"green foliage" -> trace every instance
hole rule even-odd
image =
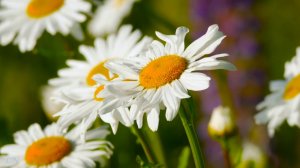
[[[189,160],[191,156],[191,151],[189,146],[187,146],[183,148],[179,158],[178,164],[178,168],[187,168],[189,164]]]

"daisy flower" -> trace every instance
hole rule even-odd
[[[86,132],[86,141],[82,141],[78,129],[80,129],[80,125],[65,133],[61,131],[57,124],[53,123],[54,124],[48,125],[43,131],[38,124],[32,124],[27,131],[17,131],[14,135],[15,144],[6,145],[2,147],[0,152],[6,156],[1,156],[0,160],[5,161],[7,157],[11,160],[10,165],[12,167],[24,168],[29,167],[61,168],[72,167],[77,168],[92,167],[96,166],[95,162],[100,160],[98,158],[104,157],[109,158],[112,154],[112,146],[110,142],[101,139],[105,138],[109,133],[106,128],[102,127]],[[0,165],[4,165],[4,163],[0,163]]]
[[[290,126],[296,126],[300,127],[300,48],[298,46],[296,55],[290,62],[285,63],[285,69],[284,80],[276,80],[270,82],[270,90],[272,93],[265,98],[264,101],[258,104],[257,108],[260,112],[255,116],[255,120],[257,124],[268,124],[268,132],[271,137],[274,135],[276,129],[286,120]]]
[[[43,109],[46,114],[47,117],[51,120],[55,120],[57,119],[53,117],[56,113],[62,110],[65,105],[64,103],[55,101],[50,98],[53,97],[61,96],[61,93],[57,91],[56,87],[54,87],[47,85],[48,86],[43,86],[41,89],[41,104]]]
[[[101,35],[110,33],[115,32],[121,23],[124,17],[126,17],[129,13],[130,12],[133,5],[136,0],[105,0],[104,4],[99,6],[96,11],[94,16],[88,25],[88,29],[91,34],[97,37],[97,36],[101,36]]]
[[[18,45],[21,52],[23,52],[32,50],[36,44],[37,40],[42,34],[45,30],[53,35],[59,32],[65,35],[69,34],[73,26],[78,23],[85,21],[86,17],[83,13],[89,12],[91,7],[90,3],[84,0],[16,0],[2,0],[0,4],[1,4],[0,13],[0,41],[1,45],[6,45],[12,42]]]
[[[190,97],[187,90],[198,91],[209,88],[210,77],[198,71],[207,70],[221,69],[234,70],[234,66],[226,61],[218,60],[221,57],[227,56],[227,54],[219,54],[207,57],[207,55],[212,53],[225,37],[218,29],[218,25],[211,25],[205,35],[204,35],[185,48],[184,39],[189,30],[185,27],[178,27],[175,35],[165,35],[159,32],[156,32],[157,37],[167,43],[165,45],[158,41],[153,41],[149,49],[143,54],[141,54],[137,63],[133,63],[129,66],[125,65],[135,60],[130,60],[130,62],[121,64],[113,61],[108,62],[105,66],[125,80],[114,82],[107,86],[107,91],[118,97],[125,97],[132,101],[130,103],[130,116],[135,119],[136,118],[138,126],[142,127],[143,114],[146,113],[149,127],[154,131],[158,130],[159,119],[159,115],[161,107],[166,107],[166,117],[168,121],[172,121],[177,114],[181,99]]]
[[[232,115],[230,108],[226,107],[219,106],[215,108],[214,107],[210,120],[208,124],[208,132],[211,137],[216,138],[223,138],[231,135],[235,133],[236,128]]]
[[[245,141],[243,144],[243,149],[240,157],[241,157],[239,162],[236,168],[246,168],[250,167],[261,168],[269,167],[267,166],[266,157],[264,151],[257,146],[258,145],[251,143],[253,142]]]
[[[121,27],[119,31],[115,34],[109,35],[106,41],[99,38],[95,40],[94,47],[81,45],[79,50],[85,58],[86,60],[82,61],[76,60],[68,60],[67,63],[68,67],[59,71],[58,73],[59,77],[49,81],[49,84],[56,87],[61,93],[62,97],[55,98],[59,101],[60,100],[66,105],[62,111],[57,114],[61,116],[57,123],[63,127],[67,127],[77,121],[85,120],[84,121],[87,127],[94,122],[102,107],[113,105],[117,105],[114,100],[105,94],[104,88],[103,84],[118,77],[112,73],[103,65],[110,60],[118,60],[124,58],[133,58],[145,49],[143,48],[149,44],[151,39],[147,37],[141,38],[141,32],[137,30],[132,31],[132,26],[128,25]],[[125,109],[115,109],[111,108],[111,110],[105,110],[107,114],[99,115],[103,120],[111,124],[114,133],[116,132],[119,121],[128,126],[132,124],[132,122],[128,120],[127,113],[130,113]],[[101,80],[101,84],[97,84],[93,77],[98,74],[98,79]],[[101,97],[96,97],[96,95],[100,95]],[[113,112],[109,113],[108,112],[113,110]]]

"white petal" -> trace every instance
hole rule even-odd
[[[45,137],[45,135],[39,124],[35,124],[37,123],[33,124],[28,128],[28,131],[30,135],[35,141],[44,137]]]
[[[82,45],[80,47],[79,45],[79,50],[81,54],[85,57],[88,62],[91,63],[96,64],[94,63],[100,61],[97,58],[97,54],[94,49],[94,48],[88,46]]]
[[[218,31],[219,27],[217,25],[213,25],[209,27],[208,30],[205,35],[204,35],[195,41],[187,47],[183,54],[183,56],[187,57],[188,58],[192,58],[195,60],[206,54],[210,54],[220,43],[224,37],[222,32],[220,32]]]
[[[137,80],[139,77],[138,75],[135,71],[130,68],[126,66],[115,63],[111,61],[110,61],[106,63],[105,66],[107,68],[114,73],[119,74],[117,75],[121,76],[126,79],[133,79]]]
[[[133,120],[131,120],[128,108],[124,107],[119,107],[114,113],[115,118],[119,121],[124,125],[128,127],[129,127],[133,124]]]
[[[152,131],[157,131],[159,123],[159,107],[156,107],[152,109],[147,115],[147,120],[149,127]]]
[[[105,122],[110,124],[114,135],[115,134],[116,134],[118,127],[119,122],[114,118],[116,117],[114,117],[112,112],[109,113],[103,114],[101,114],[99,115],[101,119]]]
[[[30,136],[26,131],[19,131],[15,133],[14,136],[15,142],[20,145],[25,146],[26,146],[32,143],[33,141],[33,140]]]
[[[189,29],[185,27],[180,27],[176,29],[177,42],[177,46],[178,50],[177,48],[178,51],[177,51],[180,56],[184,50],[185,46],[184,42],[186,34],[189,32]]]
[[[176,80],[172,82],[171,85],[171,89],[174,95],[179,98],[184,99],[184,98],[188,98],[190,97],[187,93],[187,89],[183,87],[181,83],[179,82],[181,81]]]
[[[189,90],[198,91],[207,89],[209,86],[209,84],[210,78],[204,74],[200,73],[188,73],[186,72],[182,74],[180,78],[180,82],[184,85],[183,86]]]
[[[26,147],[27,146],[13,145],[6,145],[2,147],[0,151],[1,154],[5,154],[13,156],[20,156],[25,155]]]
[[[140,90],[141,89],[137,88],[138,82],[134,81],[133,82],[129,81],[123,81],[125,82],[120,82],[111,84],[107,86],[106,87],[105,89],[112,94],[118,97],[122,97],[131,96],[139,92]]]
[[[143,124],[143,119],[144,113],[142,112],[140,113],[139,113],[136,119],[136,121],[138,128],[142,128]]]
[[[108,131],[107,127],[102,126],[102,127],[97,128],[92,130],[89,130],[86,134],[86,140],[90,140],[98,138],[102,139],[106,138],[106,136],[110,134],[110,131]]]
[[[189,68],[187,71],[191,72],[192,71],[210,70],[222,69],[226,70],[230,70],[232,71],[236,70],[236,67],[232,64],[226,61],[220,60],[219,60],[211,59],[213,60],[205,61],[200,60],[192,63],[193,65],[193,67]],[[208,57],[207,57],[208,59],[210,58]],[[205,57],[204,59],[206,59]]]

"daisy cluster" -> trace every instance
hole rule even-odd
[[[106,127],[98,127],[94,124],[97,118],[110,125],[114,134],[116,134],[119,123],[129,127],[136,123],[138,128],[142,128],[145,116],[147,124],[152,131],[157,131],[159,126],[160,113],[164,113],[166,120],[171,121],[177,116],[182,99],[190,98],[188,91],[200,91],[208,88],[211,78],[204,73],[204,71],[220,69],[235,70],[235,66],[228,62],[220,59],[229,55],[225,53],[215,54],[213,53],[225,37],[217,25],[210,26],[205,34],[186,46],[185,38],[189,31],[187,27],[178,27],[174,34],[168,35],[156,31],[157,40],[143,35],[140,30],[136,30],[130,25],[119,26],[134,4],[135,0],[107,0],[97,8],[95,14],[87,26],[88,32],[96,37],[92,46],[80,45],[79,52],[84,56],[84,60],[71,59],[66,61],[67,67],[58,71],[58,77],[49,80],[45,95],[48,99],[42,100],[50,115],[58,118],[56,122],[42,130],[38,124],[31,125],[27,131],[20,131],[14,134],[15,144],[3,146],[0,152],[4,157],[13,158],[17,161],[8,167],[95,167],[95,162],[100,162],[102,157],[110,158],[112,151],[112,145],[104,139],[109,133]],[[0,44],[5,45],[12,43],[18,45],[21,52],[31,51],[36,45],[38,40],[45,31],[53,35],[60,33],[64,35],[71,34],[79,40],[85,37],[80,24],[87,20],[87,14],[91,13],[92,6],[90,2],[82,0],[2,0],[0,12]],[[53,104],[49,103],[49,98],[51,98]]]
[[[82,29],[84,26],[80,24],[86,21],[89,15],[92,17],[88,24],[87,29],[91,35],[100,36],[113,32],[117,30],[123,18],[128,15],[135,1],[133,0],[107,0],[97,6],[96,14],[92,14],[92,5],[91,1],[83,0],[0,0],[0,45],[5,46],[11,43],[18,46],[19,50],[22,52],[32,51],[38,43],[38,39],[46,32],[53,36],[59,33],[65,36],[71,35],[76,39],[80,41],[84,39],[86,32]],[[94,111],[87,119],[80,114],[81,119],[75,116],[71,119],[73,123],[72,127],[68,121],[60,122],[55,122],[47,126],[43,131],[38,124],[32,124],[27,131],[19,131],[14,134],[15,144],[7,145],[3,146],[0,150],[0,167],[18,167],[22,168],[31,167],[47,167],[51,168],[68,167],[76,168],[91,167],[96,167],[98,161],[103,167],[112,154],[113,145],[105,139],[110,132],[106,126],[94,127],[91,121],[94,121]],[[69,65],[75,66],[73,73],[81,70],[76,65],[86,66],[84,72],[79,72],[83,75],[83,82],[76,79],[69,81],[69,70],[61,70],[65,79],[53,79],[50,86],[44,88],[42,103],[49,118],[56,120],[54,114],[67,108],[66,102],[71,103],[73,108],[80,108],[80,105],[89,104],[83,101],[92,98],[88,93],[86,97],[72,97],[72,101],[66,97],[77,94],[76,88],[73,95],[70,90],[67,95],[62,91],[64,86],[68,87],[72,85],[80,90],[89,92],[99,92],[102,90],[100,86],[96,88],[88,86],[94,86],[96,82],[91,78],[100,70],[109,79],[116,78],[103,66],[97,64],[100,62],[105,62],[106,58],[101,56],[95,57],[90,55],[93,60],[90,60],[90,65],[86,62],[74,60],[67,61]],[[138,46],[137,42],[141,36],[141,32],[137,31],[131,33],[131,27],[128,26],[120,31],[121,37],[117,40],[112,41],[119,43],[117,47],[122,45],[122,38],[130,38],[133,44],[127,44],[122,50],[118,51],[118,48],[108,48],[102,45],[105,43],[102,39],[96,40],[95,45],[100,47],[96,54],[103,53],[111,56],[118,55],[122,57],[126,55],[136,55],[149,40],[148,37],[140,41]],[[81,46],[80,51],[86,55],[89,55],[92,49],[87,46]],[[90,72],[89,77],[85,78],[84,73],[90,71],[90,66],[94,66],[93,72]],[[85,83],[87,80],[87,87],[81,87],[75,84]],[[109,22],[102,20],[108,16],[112,17]],[[50,97],[58,97],[54,100],[49,100]],[[97,107],[103,106],[100,102]],[[65,83],[66,79],[70,83]],[[110,115],[106,117],[110,120]],[[78,74],[79,79],[82,77]],[[99,103],[101,98],[98,99]]]
[[[77,40],[83,40],[84,34],[80,24],[87,20],[87,14],[91,13],[92,4],[85,0],[0,0],[0,45],[6,45],[12,43],[19,46],[20,52],[32,51],[36,45],[37,41],[45,31],[53,35],[60,33],[65,36],[69,34],[73,35]],[[95,36],[100,36],[109,33],[114,32],[118,27],[120,25],[123,18],[128,15],[135,1],[136,0],[105,0],[104,4],[99,4],[97,10],[88,24],[89,33]],[[110,17],[109,21],[106,20]]]
[[[74,60],[67,60],[68,67],[60,70],[58,73],[59,77],[50,80],[49,84],[55,88],[58,96],[54,97],[55,100],[65,104],[62,110],[54,115],[59,116],[58,123],[63,127],[67,127],[74,123],[82,122],[87,128],[95,121],[98,115],[105,122],[110,124],[114,133],[116,133],[119,123],[129,127],[136,123],[140,129],[143,124],[143,117],[146,116],[149,128],[155,132],[158,128],[160,111],[164,110],[165,116],[168,121],[174,120],[178,112],[181,99],[189,98],[188,90],[199,91],[209,88],[210,77],[199,71],[219,69],[235,70],[235,68],[231,63],[218,59],[229,55],[223,53],[209,56],[225,37],[216,24],[209,27],[205,35],[196,40],[187,47],[185,47],[184,39],[189,30],[185,27],[178,27],[174,35],[166,35],[156,31],[157,37],[162,41],[152,40],[148,37],[142,37],[141,33],[137,30],[133,31],[131,25],[125,25],[120,28],[118,32],[110,35],[105,39],[99,38],[95,39],[94,46],[80,46],[78,50],[82,53],[86,60],[82,61]]]
[[[189,91],[201,91],[209,88],[211,79],[205,72],[211,70],[236,70],[235,66],[223,59],[228,53],[214,53],[216,49],[226,36],[219,29],[218,25],[211,25],[203,35],[187,45],[185,38],[189,31],[187,27],[178,27],[173,34],[166,34],[156,31],[156,37],[150,38],[129,24],[122,25],[123,20],[130,12],[136,0],[105,0],[100,2],[83,0],[1,0],[0,5],[0,45],[17,44],[21,52],[32,51],[38,43],[38,39],[46,32],[52,35],[59,33],[65,36],[72,35],[81,42],[88,33],[94,37],[92,45],[81,44],[78,48],[79,52],[85,58],[80,60],[70,59],[66,61],[66,67],[59,70],[57,77],[49,80],[45,90],[42,102],[48,115],[56,121],[43,129],[37,124],[32,124],[27,131],[19,131],[14,134],[15,144],[5,145],[0,150],[0,166],[20,168],[32,167],[53,168],[68,167],[75,168],[103,166],[105,162],[112,154],[113,145],[105,139],[110,132],[105,125],[110,125],[112,132],[116,135],[120,123],[128,128],[136,124],[139,129],[146,124],[153,132],[159,129],[160,116],[164,115],[167,121],[172,121],[179,113],[182,100],[190,98]],[[256,107],[261,112],[254,117],[257,123],[268,124],[269,135],[273,136],[277,128],[285,121],[291,126],[300,126],[300,49],[297,49],[297,54],[290,62],[286,63],[284,80],[271,82],[270,86],[271,94],[261,103]],[[209,133],[218,140],[236,135],[237,129],[230,109],[226,107],[220,107],[214,110],[209,126]],[[181,117],[190,142],[196,167],[200,167],[201,156],[196,134],[191,121],[187,123],[188,117]],[[250,144],[246,144],[244,152],[241,157],[248,166],[248,161],[261,160],[256,153],[262,153]],[[91,17],[87,24],[80,24],[88,20]],[[93,8],[93,4],[98,5]]]

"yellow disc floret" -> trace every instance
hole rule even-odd
[[[48,165],[55,162],[59,161],[71,152],[72,148],[70,141],[69,141],[63,137],[58,136],[55,136],[51,137],[46,137],[39,140],[33,143],[27,148],[25,156],[25,159],[28,165],[41,166]]]
[[[97,88],[94,93],[94,100],[98,101],[102,101],[105,99],[97,96],[104,88],[104,86],[102,85],[98,87]]]
[[[140,82],[141,86],[145,87],[146,88],[157,88],[173,81],[174,80],[179,79],[181,75],[185,70],[187,68],[187,64],[188,64],[186,59],[177,55],[166,55],[168,56],[163,56],[152,61],[141,70],[139,77]]]
[[[101,62],[90,70],[86,77],[86,82],[88,86],[93,86],[97,84],[95,80],[93,79],[94,75],[99,74],[104,75],[107,79],[109,81],[114,79],[118,77],[119,76],[115,74],[112,76],[109,75],[109,70],[104,66],[106,62],[107,61],[102,61],[104,62]],[[102,85],[97,87],[94,93],[94,100],[99,101],[103,101],[104,99],[97,96],[104,88],[104,86]]]
[[[91,69],[86,78],[86,81],[87,85],[92,86],[96,84],[97,83],[93,80],[93,76],[97,74],[99,74],[103,75],[108,79],[110,79],[109,75],[109,71],[104,65],[106,61],[102,61],[104,62],[101,62],[93,68]]]
[[[287,85],[284,92],[283,97],[285,100],[289,100],[294,98],[295,97],[300,94],[300,74],[298,75],[292,79],[290,81]]]
[[[54,12],[58,10],[63,6],[64,2],[64,0],[31,0],[27,7],[26,12],[29,17],[37,19],[40,18],[47,16]]]
[[[114,3],[114,4],[116,7],[120,7],[124,4],[126,0],[115,0]]]

